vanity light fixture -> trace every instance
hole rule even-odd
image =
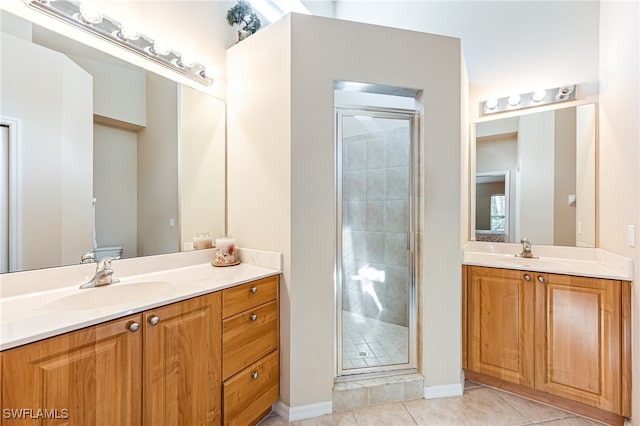
[[[27,5],[41,12],[81,29],[121,47],[126,49],[182,75],[207,86],[213,83],[211,76],[207,74],[205,66],[195,61],[191,56],[182,54],[172,49],[169,44],[158,39],[153,39],[134,30],[129,26],[103,14],[90,2],[81,2],[73,0],[23,0]]]
[[[576,84],[547,89],[539,89],[535,91],[521,94],[515,94],[507,97],[488,99],[480,103],[480,109],[481,115],[485,115],[522,109],[537,106],[550,104],[572,100],[576,99]]]

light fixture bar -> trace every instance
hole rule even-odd
[[[562,86],[550,89],[540,89],[532,92],[520,94],[516,94],[509,96],[500,98],[488,99],[480,103],[480,111],[482,115],[486,115],[528,108],[538,106],[552,104],[576,99],[576,84],[572,85]]]
[[[213,80],[207,76],[205,66],[192,60],[184,60],[182,54],[172,49],[165,44],[161,45],[159,41],[131,30],[116,20],[92,10],[90,16],[86,16],[86,11],[81,9],[82,2],[68,0],[24,0],[31,7],[72,25],[137,54],[153,62],[207,86],[212,84]]]

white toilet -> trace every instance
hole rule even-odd
[[[95,259],[96,262],[102,258],[107,257],[117,258],[122,256],[123,249],[122,246],[107,246],[105,247],[99,247],[94,249]]]

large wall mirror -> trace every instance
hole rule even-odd
[[[77,264],[86,252],[95,251],[96,257],[119,254],[123,258],[171,253],[190,248],[195,234],[208,233],[213,237],[225,233],[225,106],[223,101],[115,58],[3,11],[1,15],[0,124],[2,139],[0,194],[2,198],[0,256],[1,273]]]
[[[533,112],[514,117],[483,121],[475,124],[475,182],[472,189],[471,240],[516,243],[522,238],[528,238],[535,244],[584,247],[596,247],[596,211],[595,207],[596,189],[596,135],[595,128],[596,108],[594,103],[540,112]]]

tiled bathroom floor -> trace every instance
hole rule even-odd
[[[379,426],[441,425],[446,426],[471,425],[486,426],[519,426],[526,425],[555,426],[602,426],[602,424],[553,407],[522,398],[509,393],[487,387],[471,382],[466,382],[463,396],[427,400],[423,399],[385,404],[359,409],[338,412],[320,417],[292,422],[287,422],[278,416],[272,413],[258,425],[263,426],[280,426],[284,425],[307,426],[327,426],[331,425],[354,426],[366,425]]]
[[[405,327],[371,318],[343,310],[343,369],[370,367],[384,365],[403,364],[408,362],[408,327]]]

